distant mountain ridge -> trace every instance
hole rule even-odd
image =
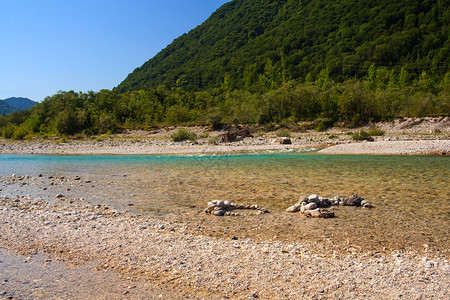
[[[0,100],[0,115],[12,113],[18,111],[24,110],[36,105],[36,102],[28,98],[18,97],[13,97],[2,100]]]
[[[415,79],[424,72],[440,80],[449,70],[450,60],[450,45],[449,34],[450,6],[448,0],[374,0],[370,1],[350,0],[335,1],[323,0],[233,0],[223,5],[202,24],[176,39],[168,46],[129,75],[115,90],[122,92],[152,88],[162,85],[169,87],[180,87],[186,90],[199,90],[219,87],[228,79],[236,89],[247,89],[259,81],[262,74],[279,82],[292,79],[302,81],[310,74],[314,79],[324,69],[334,81],[366,77],[372,64],[378,68],[385,67],[400,74],[402,68]]]
[[[16,109],[4,101],[2,100],[0,100],[0,115],[3,115],[12,113],[18,110],[16,110]]]

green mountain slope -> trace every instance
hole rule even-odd
[[[439,79],[449,70],[450,60],[449,23],[450,17],[449,0],[372,0],[368,1],[348,0],[333,1],[325,0],[234,0],[222,6],[201,25],[179,38],[128,76],[115,90],[121,92],[151,88],[162,84],[171,87],[177,86],[189,90],[218,87],[226,83],[233,87],[250,89],[256,85],[278,85],[289,79],[304,81],[308,74],[314,78],[324,69],[335,82],[350,78],[367,76],[370,66],[385,67],[399,74],[402,68],[412,76],[418,77],[424,72]]]
[[[8,114],[13,112],[17,111],[16,109],[4,101],[2,100],[0,100],[0,115]]]

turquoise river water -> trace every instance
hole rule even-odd
[[[295,152],[291,153],[259,153],[247,154],[171,156],[109,155],[69,156],[43,155],[0,155],[0,176],[6,177],[12,174],[29,175],[36,179],[34,183],[20,187],[13,185],[0,185],[0,195],[30,195],[34,198],[42,197],[56,202],[55,195],[61,193],[70,198],[84,198],[86,202],[97,204],[107,204],[115,208],[192,224],[193,231],[213,236],[233,236],[255,238],[289,240],[315,240],[342,248],[369,249],[378,250],[384,248],[419,248],[426,244],[447,254],[449,248],[450,202],[450,158],[436,156],[328,155]],[[335,211],[338,218],[330,220],[316,220],[283,212],[288,207],[296,203],[301,195],[317,194],[325,197],[344,196],[357,193],[374,205],[376,209],[366,210],[351,207],[342,207]],[[249,216],[219,218],[200,213],[209,200],[218,199],[245,204],[257,203],[269,209],[270,214],[257,216],[249,212]],[[49,176],[66,178],[55,185],[49,185]],[[72,180],[77,175],[81,180]]]

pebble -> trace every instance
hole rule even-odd
[[[423,264],[424,262],[424,267],[427,268],[432,268],[434,267],[434,263],[430,261],[429,260],[427,257],[423,257],[425,258],[422,258]]]
[[[302,195],[299,199],[297,204],[301,204],[303,202],[308,202],[308,197],[303,196]]]
[[[302,206],[302,212],[309,210],[312,210],[317,208],[319,206],[316,203],[312,202],[310,203],[309,203],[305,205]]]
[[[309,215],[312,217],[321,218],[333,218],[334,216],[334,212],[331,211],[326,209],[321,209],[317,208],[319,209],[309,210],[304,213],[308,213],[309,211]]]
[[[310,195],[308,198],[308,201],[311,202],[318,203],[320,200],[318,196],[319,195],[312,194],[314,195]]]
[[[298,212],[300,209],[300,207],[296,205],[292,206],[286,209],[286,212],[293,212],[291,213]]]
[[[212,213],[213,215],[218,216],[224,216],[226,212],[225,210],[220,209],[218,210],[214,210]]]

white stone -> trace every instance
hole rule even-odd
[[[287,211],[285,212],[293,212],[291,213],[298,212],[300,209],[300,207],[296,205],[292,206],[291,206],[285,210]]]

